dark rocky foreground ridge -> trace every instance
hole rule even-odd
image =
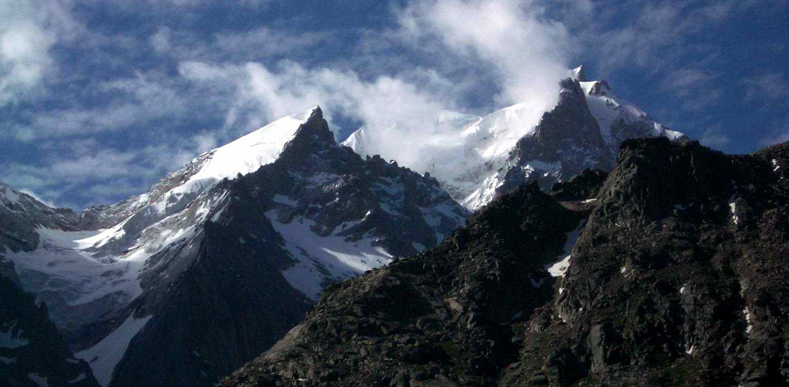
[[[551,386],[731,386],[780,386],[789,385],[788,275],[789,189],[789,144],[778,145],[748,156],[732,156],[709,150],[694,142],[675,143],[661,138],[624,141],[612,172],[603,180],[588,171],[551,194],[542,193],[534,183],[496,200],[437,247],[327,289],[318,305],[280,343],[224,380],[220,386]],[[553,279],[544,266],[557,261],[569,232],[585,221],[566,275]],[[596,191],[593,201],[577,200],[582,193]]]
[[[35,387],[40,385],[37,381],[45,381],[47,385],[54,387],[66,386],[85,387],[99,387],[87,362],[75,358],[53,324],[48,317],[46,304],[36,305],[32,296],[21,291],[11,278],[0,275],[0,385],[5,386]]]

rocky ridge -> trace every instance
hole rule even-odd
[[[437,247],[330,288],[303,321],[270,350],[223,381],[221,386],[355,386],[490,386],[495,385],[554,386],[681,386],[777,386],[789,384],[786,293],[789,199],[786,168],[789,164],[789,144],[772,147],[748,156],[732,156],[709,150],[692,141],[679,143],[661,138],[625,141],[610,175],[588,171],[545,195],[534,182],[496,200]],[[563,260],[566,268],[556,270]]]
[[[684,135],[657,123],[640,108],[616,95],[606,81],[588,81],[583,68],[579,67],[557,85],[559,97],[557,103],[547,111],[536,112],[529,104],[521,103],[494,112],[484,117],[479,117],[443,112],[432,125],[416,134],[408,147],[393,148],[380,145],[398,128],[362,128],[351,135],[344,143],[363,155],[380,153],[383,157],[401,160],[406,166],[421,172],[427,172],[436,177],[453,198],[470,210],[476,210],[486,205],[495,198],[514,189],[521,184],[536,181],[547,191],[554,183],[565,181],[585,169],[611,170],[618,153],[619,144],[630,138],[666,137],[672,140],[685,139]]]
[[[465,221],[468,213],[440,189],[438,182],[378,158],[364,159],[336,143],[319,108],[303,114],[286,118],[229,145],[201,155],[183,169],[166,177],[147,193],[112,206],[94,207],[79,215],[69,212],[66,226],[25,216],[19,217],[37,241],[0,255],[6,267],[18,276],[20,285],[51,307],[49,313],[79,358],[89,362],[101,386],[174,385],[192,386],[209,385],[272,345],[303,317],[323,287],[387,263],[394,255],[409,255],[433,246]],[[103,230],[82,230],[117,223]],[[246,172],[247,165],[260,166]]]

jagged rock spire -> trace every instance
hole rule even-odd
[[[582,65],[572,70],[573,77],[579,81],[582,82],[587,82],[588,80],[585,73],[585,67]]]

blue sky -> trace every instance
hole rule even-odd
[[[79,209],[92,204],[112,203],[141,192],[200,153],[234,139],[277,118],[321,104],[340,140],[362,125],[385,126],[397,121],[415,131],[438,110],[446,109],[482,115],[521,101],[553,102],[557,80],[569,69],[584,63],[591,79],[606,79],[620,95],[645,109],[655,120],[727,153],[747,153],[789,138],[789,0],[687,1],[502,0],[342,1],[248,0],[215,2],[199,0],[81,1],[0,0],[0,179],[51,204]]]

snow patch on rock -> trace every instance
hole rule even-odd
[[[4,329],[8,329],[5,331],[0,330],[0,348],[6,348],[13,349],[25,346],[29,343],[28,339],[24,337],[24,331],[20,328],[16,327],[18,321],[15,321],[8,327]]]
[[[101,386],[106,387],[111,379],[113,371],[124,355],[131,341],[143,328],[146,324],[153,316],[149,316],[138,319],[131,315],[123,323],[101,341],[89,349],[76,353],[75,356],[79,359],[85,360],[90,366],[94,375]]]
[[[748,308],[747,307],[743,309],[743,313],[745,317],[747,325],[746,331],[746,335],[749,336],[752,331],[753,327],[752,317],[750,312]]]
[[[66,382],[68,383],[66,384],[74,384],[83,380],[87,378],[86,377],[85,373],[82,373],[74,379]]]
[[[271,210],[265,213],[277,232],[285,239],[285,249],[296,262],[293,266],[281,272],[289,284],[314,300],[318,299],[323,289],[322,285],[329,281],[342,281],[387,264],[391,261],[392,256],[381,247],[375,245],[376,239],[372,237],[363,238],[357,241],[351,241],[337,235],[321,236],[313,231],[314,221],[299,216],[288,223],[282,223],[278,221],[279,210]]]
[[[585,221],[581,221],[577,227],[567,235],[567,239],[562,252],[559,256],[559,261],[545,266],[546,270],[554,277],[564,277],[570,265],[572,256],[572,252],[580,235],[581,230],[585,224]]]
[[[38,373],[29,373],[27,377],[38,385],[38,386],[43,387],[47,387],[49,386],[47,377],[40,376]]]
[[[731,216],[731,221],[736,225],[738,224],[739,220],[738,216],[736,214],[736,203],[733,198],[730,200],[729,204]]]

